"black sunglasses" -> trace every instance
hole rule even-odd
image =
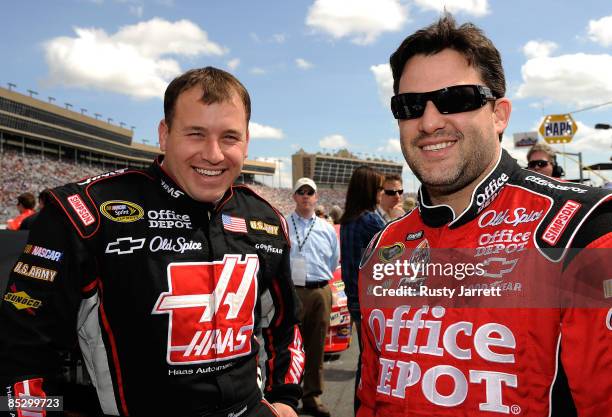
[[[528,162],[528,168],[532,169],[536,167],[541,168],[543,168],[549,165],[549,162],[545,160],[533,160]]]
[[[422,116],[428,101],[432,101],[440,113],[445,114],[452,114],[476,110],[484,106],[487,102],[497,100],[488,87],[479,85],[456,85],[434,91],[422,93],[403,93],[395,95],[391,99],[391,109],[395,118],[401,120],[418,118]]]
[[[394,194],[401,195],[402,195],[404,191],[403,189],[393,190],[389,189],[385,189],[384,191],[385,195],[392,196],[396,195]]]
[[[309,190],[304,190],[302,189],[295,192],[299,195],[303,195],[308,194],[306,195],[310,196],[314,195],[315,191],[311,189]]]

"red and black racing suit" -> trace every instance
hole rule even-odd
[[[297,301],[290,274],[288,235],[283,217],[247,187],[233,186],[216,205],[195,202],[164,172],[159,159],[146,170],[119,170],[54,189],[51,193],[52,203],[44,208],[30,233],[28,243],[13,269],[0,310],[0,395],[17,398],[27,392],[34,396],[59,395],[56,377],[61,366],[59,352],[79,344],[103,412],[109,415],[163,416],[248,416],[264,402],[281,402],[297,408],[304,358],[297,323]],[[269,290],[275,309],[269,327],[262,331],[267,355],[264,401],[258,383],[258,343],[254,335],[259,327],[262,294]]]
[[[556,409],[550,404],[561,404],[552,389],[560,370],[559,358],[565,371],[575,406],[581,417],[612,416],[612,285],[610,251],[594,248],[610,248],[612,244],[611,194],[607,191],[560,181],[523,169],[503,150],[494,170],[477,186],[465,211],[456,215],[449,206],[432,204],[425,190],[419,190],[419,208],[391,223],[373,240],[362,262],[359,285],[362,317],[363,361],[359,394],[361,401],[358,417],[437,416],[481,416],[514,415],[525,417],[543,417],[551,415],[567,415],[568,409]],[[481,299],[490,306],[482,308],[436,293],[437,304],[420,304],[403,294],[394,305],[384,304],[396,295],[376,287],[374,264],[393,263],[402,253],[412,260],[432,262],[436,248],[471,248],[474,261],[481,263],[489,288],[499,287],[500,293],[520,303],[518,308],[495,307],[493,298]],[[552,279],[527,268],[527,276],[513,275],[512,269],[528,262],[542,262],[561,268],[560,279],[564,279],[574,263],[588,252],[596,257],[588,278],[595,282],[591,288],[598,301],[593,309],[587,305],[549,305],[544,294],[536,294],[531,305],[524,305],[526,285]],[[432,282],[434,278],[413,274],[420,286]],[[564,286],[562,281],[552,281],[553,285]],[[514,282],[514,277],[523,278],[523,282]]]

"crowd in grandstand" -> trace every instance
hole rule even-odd
[[[37,195],[46,188],[50,188],[71,182],[109,170],[100,166],[93,166],[49,159],[36,154],[24,153],[13,150],[4,150],[0,155],[0,170],[2,174],[0,182],[0,224],[5,224],[7,220],[18,215],[17,202],[18,196],[26,191]],[[289,214],[294,207],[291,188],[272,188],[259,184],[249,184],[257,193],[267,200],[285,215]],[[333,205],[344,206],[345,190],[327,189],[320,192],[319,203],[329,210]]]

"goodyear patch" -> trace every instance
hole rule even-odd
[[[35,309],[39,308],[43,303],[39,300],[31,298],[27,293],[23,291],[13,292],[5,294],[4,300],[14,305],[17,310],[21,310],[31,308]]]
[[[27,277],[44,281],[53,282],[57,274],[57,271],[51,269],[43,268],[38,266],[32,265],[27,264],[20,261],[15,266],[13,270],[16,273]]]
[[[138,205],[128,201],[116,200],[112,200],[103,203],[100,207],[100,212],[109,219],[115,222],[128,223],[137,221],[143,218],[144,214],[144,210]]]
[[[397,242],[391,245],[382,247],[378,250],[378,255],[379,259],[383,262],[390,262],[395,259],[402,255],[405,250],[405,246],[402,242]]]
[[[260,220],[250,220],[249,223],[250,227],[254,230],[263,231],[271,235],[278,235],[279,226],[271,225],[264,222]]]

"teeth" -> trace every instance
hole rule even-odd
[[[210,170],[199,168],[194,168],[200,175],[211,176],[217,176],[222,174],[223,170]]]
[[[435,151],[446,148],[454,144],[454,142],[450,141],[448,142],[444,142],[436,144],[424,146],[422,149],[426,151]]]

